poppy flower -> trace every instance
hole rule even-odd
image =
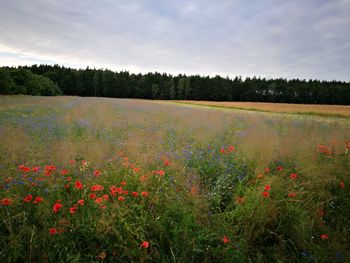
[[[80,205],[84,205],[85,200],[82,199],[78,200],[77,204],[78,203]]]
[[[345,188],[345,184],[344,181],[340,181],[340,185],[339,185],[341,189],[344,189]]]
[[[49,231],[50,235],[54,235],[58,233],[57,229],[55,228],[50,228]]]
[[[295,173],[291,173],[290,178],[290,179],[294,180],[298,178],[298,175]]]
[[[30,194],[26,196],[23,200],[24,202],[29,203],[33,198],[34,197]]]
[[[288,193],[288,197],[291,198],[295,198],[296,197],[296,193],[292,192],[290,193]]]
[[[272,188],[271,187],[270,185],[265,185],[264,190],[268,191]]]
[[[72,159],[68,161],[70,162],[69,163],[72,165],[73,165],[77,162],[73,159]]]
[[[95,170],[94,172],[94,176],[97,177],[99,177],[101,175],[101,171],[99,170]]]
[[[147,176],[143,175],[141,176],[139,177],[141,178],[139,178],[141,182],[145,182],[147,180]]]
[[[221,148],[220,151],[220,153],[224,154],[225,153],[225,149],[223,148]]]
[[[166,166],[169,166],[170,165],[170,161],[168,159],[164,159],[163,163],[165,167]]]
[[[89,196],[91,200],[92,198],[92,200],[96,198],[96,194],[95,193],[91,193]]]
[[[265,191],[261,194],[265,197],[269,197],[269,192]]]
[[[132,194],[135,198],[136,197],[138,196],[138,192],[132,192]]]
[[[322,234],[320,237],[320,238],[326,240],[324,239],[329,239],[329,236],[326,234]]]
[[[91,191],[101,191],[105,188],[103,186],[96,184],[98,185],[94,185],[91,187]]]
[[[264,167],[264,172],[266,173],[270,173],[270,168],[266,167],[265,169]]]
[[[234,146],[230,145],[228,149],[228,152],[235,152],[236,151]]]
[[[222,239],[222,240],[225,245],[229,243],[230,241],[230,240],[225,234]]]
[[[277,166],[276,170],[278,171],[282,171],[283,169],[283,167],[281,166]]]
[[[126,199],[122,196],[118,196],[118,200],[120,201],[124,201]]]
[[[139,173],[140,172],[140,168],[135,167],[134,169],[133,167],[133,169],[135,173]]]
[[[79,181],[76,181],[75,183],[75,187],[77,190],[81,190],[83,188],[83,184]]]
[[[33,202],[35,204],[39,203],[43,201],[43,198],[42,198],[38,196],[37,196]]]
[[[126,195],[130,194],[129,193],[129,191],[128,190],[124,190],[123,194]]]
[[[55,203],[53,206],[53,211],[54,213],[58,213],[59,211],[63,206],[63,205],[59,203]]]
[[[98,198],[96,198],[94,202],[99,204],[104,200],[100,197]]]
[[[64,170],[61,170],[60,174],[63,175],[64,175],[68,174],[68,170],[66,169],[62,169]]]
[[[75,214],[76,213],[77,207],[75,206],[71,207],[70,208],[70,212],[71,214]]]
[[[123,186],[126,186],[127,183],[124,181],[123,181],[119,183]]]
[[[145,241],[143,241],[140,245],[141,248],[148,248],[149,246],[149,242]]]
[[[107,194],[105,194],[101,197],[105,200],[109,200],[109,195]]]
[[[44,173],[44,175],[49,176],[53,173],[49,170],[45,170]]]
[[[8,206],[12,204],[12,199],[8,198],[3,198],[1,201],[1,205],[4,206]]]
[[[142,193],[141,191],[141,195],[144,197],[147,197],[148,196],[148,192],[144,191]]]
[[[32,169],[33,172],[36,173],[40,171],[40,167],[38,166],[34,166]]]

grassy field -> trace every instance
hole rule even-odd
[[[299,104],[273,103],[249,102],[225,102],[203,101],[173,101],[177,103],[206,106],[222,108],[242,109],[247,110],[260,111],[265,112],[288,113],[292,113],[312,115],[317,115],[341,117],[350,117],[350,106],[332,105],[321,105]]]
[[[0,221],[0,262],[263,262],[350,262],[350,256],[350,119],[309,115],[274,114],[255,111],[223,110],[141,100],[97,98],[62,97],[0,96]]]

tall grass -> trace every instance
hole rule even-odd
[[[107,99],[67,97],[47,98],[23,96],[0,96],[0,103],[0,202],[0,262],[11,262],[206,262],[349,262],[350,201],[349,190],[350,174],[349,147],[350,123],[348,119],[310,116],[286,116],[255,112],[245,112],[195,108],[138,100]],[[61,204],[62,208],[55,212],[54,204]],[[37,196],[44,200],[35,202]]]

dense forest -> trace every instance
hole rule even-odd
[[[69,95],[126,98],[162,99],[167,100],[198,100],[221,101],[244,101],[319,104],[333,104],[350,105],[350,82],[290,79],[269,79],[253,77],[244,79],[240,77],[230,78],[217,76],[213,77],[196,75],[192,76],[180,75],[174,76],[164,73],[132,74],[126,71],[116,72],[108,70],[86,68],[77,70],[56,65],[35,65],[15,68],[11,67],[0,67],[0,94],[58,95]]]

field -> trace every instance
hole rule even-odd
[[[180,103],[185,104],[205,106],[221,108],[226,108],[248,110],[267,112],[288,113],[293,113],[311,115],[329,116],[342,117],[350,117],[350,106],[334,105],[321,105],[299,104],[273,103],[249,102],[225,102],[203,101],[188,101],[177,101],[174,103]]]
[[[61,97],[0,96],[0,221],[0,262],[267,262],[350,262],[350,119],[346,117],[270,113],[229,109],[198,107],[156,101],[98,98]],[[347,109],[336,114],[349,115]]]

